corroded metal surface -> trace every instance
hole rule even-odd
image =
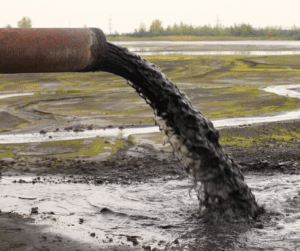
[[[161,130],[167,135],[176,155],[187,171],[197,184],[198,196],[201,203],[202,209],[208,209],[220,211],[229,215],[249,215],[253,217],[257,216],[259,212],[259,208],[256,202],[255,198],[250,189],[244,181],[244,178],[237,163],[227,155],[222,147],[219,143],[219,132],[205,116],[194,107],[188,97],[173,83],[161,71],[156,65],[152,64],[124,48],[108,43],[108,54],[102,70],[119,75],[130,81],[129,83],[139,94],[154,110],[156,122]]]
[[[12,29],[0,29],[0,73],[23,73],[46,72],[63,72],[86,71],[90,71],[96,68],[100,68],[106,56],[106,39],[103,33],[100,29],[93,28],[87,29],[83,28],[75,29]]]

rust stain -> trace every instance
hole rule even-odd
[[[80,71],[84,69],[91,63],[92,57],[91,48],[93,44],[93,34],[91,30],[82,28],[76,29],[0,29],[0,73],[16,73],[39,72],[55,72]]]

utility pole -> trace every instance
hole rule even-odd
[[[109,15],[109,24],[108,22],[109,28],[109,33],[111,36],[112,32],[112,24],[111,15]]]
[[[215,20],[216,22],[216,27],[219,28],[221,23],[221,20],[219,19],[219,15],[217,15],[217,19]]]

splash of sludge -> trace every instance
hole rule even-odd
[[[202,209],[217,211],[229,215],[248,215],[254,218],[258,215],[259,209],[254,196],[245,182],[239,166],[227,155],[222,147],[219,143],[219,132],[205,116],[194,107],[188,97],[165,75],[161,71],[157,66],[143,59],[139,56],[121,47],[108,42],[108,55],[100,71],[106,71],[124,77],[128,82],[153,109],[155,116],[155,120],[161,130],[167,135],[176,155],[197,186],[199,200]]]

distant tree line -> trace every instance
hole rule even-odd
[[[22,19],[17,22],[17,24],[18,28],[32,28],[32,22],[30,18],[28,17],[23,17]],[[11,28],[13,27],[9,24],[8,24],[4,27],[7,28]]]
[[[202,36],[206,37],[208,36],[225,37],[229,36],[234,37],[243,37],[247,38],[256,37],[266,37],[270,38],[275,37],[292,39],[296,39],[300,40],[300,28],[295,26],[291,29],[283,29],[279,27],[254,28],[249,24],[236,24],[230,27],[226,27],[219,25],[213,27],[209,25],[197,26],[187,25],[182,22],[179,24],[175,24],[166,28],[162,27],[162,22],[156,18],[151,24],[148,30],[147,30],[146,26],[142,23],[139,28],[132,33],[122,34],[131,37],[145,37],[168,36]],[[117,32],[114,36],[118,36]]]

